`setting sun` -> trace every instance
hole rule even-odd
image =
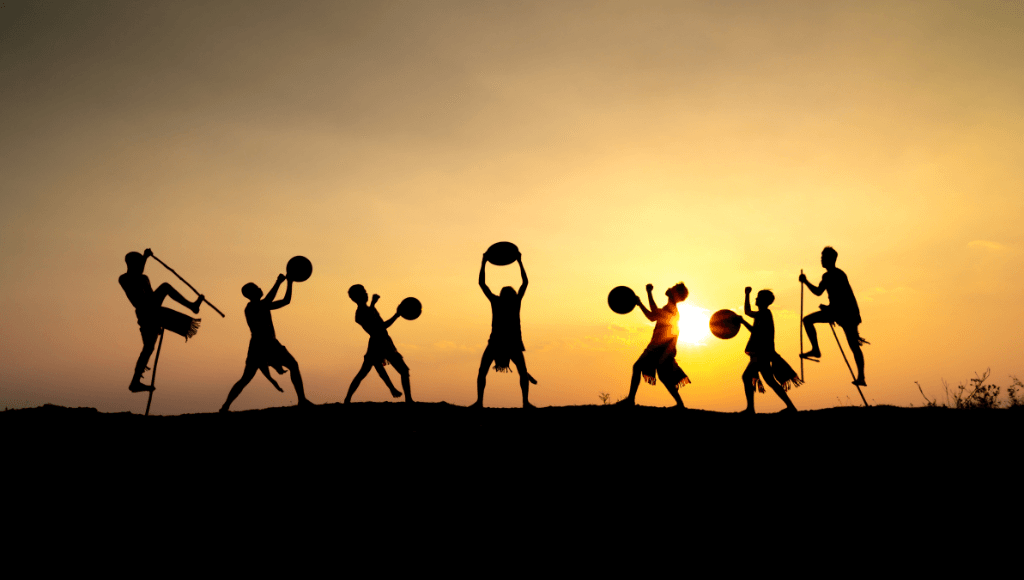
[[[701,307],[687,304],[678,304],[679,320],[679,330],[678,341],[693,345],[700,345],[705,344],[706,340],[711,336],[709,327],[710,311]]]

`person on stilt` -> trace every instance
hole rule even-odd
[[[803,359],[818,360],[821,356],[814,324],[819,323],[837,324],[843,329],[857,366],[857,376],[853,384],[859,386],[866,386],[864,375],[864,357],[861,346],[869,343],[859,335],[858,326],[862,322],[857,302],[846,274],[835,266],[838,254],[831,246],[823,248],[821,255],[821,263],[826,271],[823,275],[820,284],[816,286],[808,281],[804,274],[800,274],[799,281],[807,286],[812,293],[819,297],[823,292],[828,292],[829,305],[820,305],[820,310],[804,317],[803,322],[810,344],[810,350],[800,355]]]
[[[651,341],[633,366],[629,394],[626,398],[618,402],[619,405],[634,406],[641,376],[648,384],[655,385],[658,377],[675,401],[677,408],[685,409],[678,390],[691,382],[676,361],[679,313],[676,304],[684,301],[688,296],[688,288],[681,282],[665,291],[668,301],[664,307],[658,309],[652,295],[653,285],[647,283],[646,288],[650,310],[645,307],[638,296],[636,302],[648,320],[656,322]]]
[[[201,321],[161,305],[167,296],[197,314],[205,296],[201,295],[193,302],[187,300],[175,289],[167,283],[161,284],[154,292],[148,277],[143,273],[148,258],[153,255],[151,249],[146,249],[144,253],[130,252],[125,256],[127,271],[119,277],[119,282],[130,302],[134,306],[143,342],[143,347],[137,360],[129,390],[133,392],[152,391],[154,386],[142,384],[141,378],[145,371],[150,369],[147,365],[162,330],[166,329],[181,335],[187,340],[196,334]]]
[[[398,311],[386,321],[382,319],[375,306],[381,296],[373,294],[369,306],[367,293],[363,285],[355,284],[348,291],[349,296],[357,305],[355,320],[370,336],[366,354],[363,363],[349,387],[344,403],[349,403],[361,382],[366,376],[371,368],[375,369],[395,399],[403,394],[395,389],[384,368],[389,362],[400,375],[406,403],[416,402],[412,399],[409,369],[402,356],[397,350],[387,330],[399,317]]]
[[[290,372],[292,382],[298,398],[298,407],[314,406],[305,396],[302,379],[297,361],[277,339],[272,319],[271,312],[289,304],[291,300],[293,282],[283,274],[279,274],[275,283],[265,298],[263,292],[256,284],[250,282],[243,286],[242,293],[249,301],[244,310],[247,324],[252,332],[243,375],[232,387],[220,412],[227,413],[232,403],[253,378],[258,370],[263,372],[272,383],[277,385],[270,377],[267,367],[273,367],[281,374],[285,368]],[[286,295],[279,301],[273,301],[280,286],[287,279]]]
[[[477,380],[477,399],[471,408],[482,408],[487,375],[492,362],[496,372],[510,372],[510,364],[514,363],[519,374],[523,409],[535,408],[529,401],[529,385],[538,383],[528,372],[523,353],[525,349],[522,339],[520,312],[523,298],[529,281],[520,255],[516,260],[520,268],[522,283],[518,291],[509,286],[503,287],[497,296],[489,290],[485,280],[485,268],[488,260],[486,252],[483,258],[479,275],[479,285],[490,303],[492,311],[492,330],[480,364]]]
[[[751,334],[745,349],[750,361],[742,376],[747,405],[744,413],[754,414],[754,390],[765,393],[761,377],[786,405],[784,412],[797,412],[787,393],[790,387],[799,386],[802,382],[796,373],[775,350],[775,332],[773,316],[768,308],[775,300],[774,294],[769,290],[761,290],[754,301],[758,311],[751,310],[750,295],[753,288],[747,287],[745,291],[744,313],[755,320],[753,326],[740,316],[739,319]]]

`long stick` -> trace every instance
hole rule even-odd
[[[802,383],[804,380],[804,360],[802,355],[803,351],[803,339],[804,329],[803,316],[804,294],[804,284],[801,280],[800,285],[801,289],[800,298],[800,317],[799,322],[800,344],[800,354],[799,358],[801,367],[800,372]],[[801,268],[801,277],[804,273]]]
[[[161,328],[160,338],[153,367],[153,372],[151,376],[151,382],[145,416],[148,416],[152,400],[153,392],[155,389],[155,379],[159,357],[162,346],[162,343],[164,332]]]
[[[196,289],[183,278],[174,270],[167,265],[154,255],[151,254],[151,257],[157,261],[177,277],[184,283],[194,292],[198,295],[201,294]],[[223,317],[226,316],[204,297],[203,301],[207,304]]]
[[[857,388],[859,393],[861,396],[865,406],[866,407],[870,406],[867,402],[859,385],[856,384],[856,377],[848,360],[843,349],[839,340],[837,334],[834,329],[834,324],[830,322],[830,327],[836,340],[842,355],[850,373],[851,373],[851,378],[854,379],[854,384]]]

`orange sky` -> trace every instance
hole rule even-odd
[[[527,362],[540,383],[530,396],[537,405],[598,404],[601,391],[617,400],[626,394],[631,365],[650,338],[650,324],[637,312],[621,317],[606,307],[607,292],[616,285],[665,287],[683,280],[691,290],[688,303],[708,314],[720,308],[741,309],[744,286],[773,289],[778,351],[797,365],[800,268],[817,283],[821,247],[835,246],[862,308],[869,402],[900,405],[922,404],[915,380],[933,397],[990,366],[997,385],[1024,373],[1020,358],[1024,312],[1020,302],[1023,195],[1024,9],[1014,2],[692,2],[407,2],[292,2],[36,5],[5,1],[0,9],[0,253],[0,405],[11,407],[57,404],[142,413],[146,401],[126,390],[141,343],[133,311],[117,283],[125,252],[150,247],[228,315],[203,310],[200,333],[188,343],[169,335],[162,351],[152,413],[215,412],[242,371],[249,336],[240,287],[250,280],[267,289],[292,255],[306,255],[315,265],[312,279],[296,285],[292,305],[273,313],[279,339],[297,357],[313,402],[340,402],[367,346],[345,290],[355,282],[382,296],[379,308],[386,317],[406,295],[423,301],[423,317],[395,323],[390,333],[411,368],[414,394],[423,401],[473,402],[476,369],[489,333],[490,307],[475,282],[481,253],[496,240],[519,244],[531,282],[521,315]],[[687,406],[719,411],[742,410],[745,333],[735,340],[680,344],[678,361],[694,381],[681,392]],[[801,410],[856,403],[858,397],[828,329],[820,329],[825,359],[807,367],[808,383],[791,394]],[[286,375],[283,396],[258,376],[235,404],[235,410],[295,404]],[[519,406],[517,378],[490,374],[487,406]],[[671,405],[663,387],[640,386],[639,404]],[[355,400],[387,400],[386,388],[370,375]],[[519,283],[516,270],[492,268],[492,287]],[[186,287],[153,262],[146,270],[153,282]],[[770,394],[757,397],[758,411],[777,411],[783,404]],[[806,294],[807,312],[824,301]]]

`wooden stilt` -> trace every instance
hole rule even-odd
[[[834,329],[834,323],[830,323],[830,327],[836,340],[842,355],[856,387],[863,400],[865,407],[871,406],[867,402],[859,385],[856,384],[856,377],[842,347],[837,334]]]
[[[161,328],[160,338],[153,367],[153,372],[151,376],[151,388],[149,391],[149,395],[145,415],[148,416],[152,400],[154,389],[155,391],[155,378],[164,334],[164,330]]]

